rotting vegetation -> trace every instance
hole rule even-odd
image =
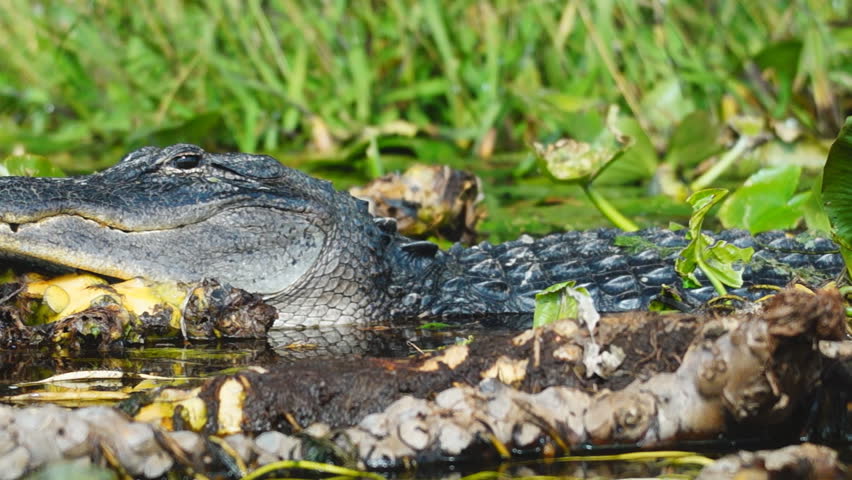
[[[260,296],[210,280],[189,284],[173,282],[151,282],[138,278],[110,285],[104,279],[88,274],[69,274],[50,279],[34,275],[24,275],[0,285],[0,298],[5,299],[0,306],[0,348],[11,349],[48,347],[72,352],[84,348],[106,350],[120,345],[139,344],[156,339],[183,339],[206,340],[221,338],[265,338],[276,316],[275,308],[263,302]]]
[[[571,320],[508,336],[498,342],[477,340],[411,359],[313,359],[303,364],[217,377],[193,388],[168,387],[132,398],[121,407],[129,416],[104,406],[70,410],[53,407],[0,408],[0,419],[5,478],[14,478],[53,460],[85,457],[104,460],[133,476],[152,478],[174,469],[239,477],[248,469],[282,460],[318,460],[357,469],[407,469],[423,463],[497,460],[528,455],[554,457],[583,445],[607,446],[628,444],[638,448],[664,447],[692,440],[736,439],[757,428],[772,440],[798,439],[803,432],[818,438],[820,427],[795,414],[817,389],[836,397],[849,387],[841,382],[822,382],[844,345],[845,319],[842,299],[836,290],[807,291],[791,287],[757,308],[729,315],[629,313],[603,317],[594,336],[605,351],[622,350],[623,361],[603,377],[587,375],[582,359],[592,340],[588,331]]]

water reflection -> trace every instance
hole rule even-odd
[[[333,357],[339,359],[346,356],[396,358],[413,355],[463,341],[471,335],[488,335],[495,331],[467,328],[450,328],[442,330],[427,330],[410,326],[328,327],[299,330],[287,329],[272,329],[267,340],[225,340],[214,342],[161,342],[140,346],[117,347],[109,351],[90,351],[74,352],[24,348],[0,351],[0,396],[21,393],[21,389],[13,388],[16,384],[41,380],[55,375],[80,371],[103,370],[137,373],[180,379],[198,379],[252,367],[271,367],[285,363],[296,363],[313,359]]]

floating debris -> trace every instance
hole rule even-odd
[[[275,308],[264,303],[261,297],[211,280],[205,280],[196,284],[160,283],[136,279],[110,284],[103,279],[90,274],[71,274],[49,279],[31,273],[18,278],[16,282],[3,285],[4,291],[10,291],[0,309],[0,348],[42,347],[47,346],[74,350],[84,348],[108,349],[121,344],[140,344],[152,339],[169,339],[264,338],[277,315]]]
[[[369,201],[371,213],[375,216],[395,218],[401,234],[417,238],[437,237],[452,241],[459,241],[470,244],[477,240],[476,225],[485,216],[477,206],[482,200],[481,180],[472,173],[440,165],[431,166],[415,165],[401,174],[395,173],[380,177],[365,186],[350,189],[351,195]]]

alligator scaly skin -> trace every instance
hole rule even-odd
[[[419,285],[410,282],[411,290],[400,302],[397,314],[407,312],[420,317],[465,317],[481,315],[531,314],[535,304],[535,293],[550,285],[570,280],[588,289],[600,312],[618,312],[646,308],[665,285],[680,287],[683,282],[673,268],[679,252],[687,243],[683,231],[650,229],[628,234],[612,228],[554,234],[537,239],[525,235],[517,240],[495,245],[483,243],[467,249],[457,245],[446,252],[437,253],[433,262],[422,267]],[[763,285],[782,286],[795,279],[815,286],[840,277],[844,266],[836,244],[829,240],[805,235],[794,236],[783,232],[768,232],[752,236],[743,230],[726,230],[718,233],[708,233],[716,239],[729,242],[739,247],[752,247],[755,251],[753,259],[745,266],[743,287],[729,290],[730,294],[754,300],[767,294],[771,290],[754,287]],[[684,290],[684,304],[699,305],[718,295],[702,273],[698,272],[703,287]],[[617,237],[640,238],[639,245],[631,247],[617,246]]]
[[[685,244],[682,233],[651,229],[634,235],[640,246],[618,247],[616,230],[573,231],[535,239],[527,236],[501,245],[482,244],[468,249],[457,246],[444,253],[433,243],[411,240],[398,234],[393,220],[372,218],[365,202],[335,190],[331,184],[285,166],[268,156],[239,153],[210,153],[195,145],[179,144],[164,148],[145,147],[130,153],[111,168],[87,176],[63,178],[0,177],[0,260],[49,265],[66,270],[77,269],[121,279],[141,277],[154,281],[196,282],[208,277],[263,296],[278,309],[277,325],[297,328],[365,324],[408,318],[520,315],[530,317],[536,292],[554,283],[573,280],[590,290],[600,311],[613,312],[646,307],[663,284],[681,284],[673,269],[676,252]],[[757,252],[745,275],[746,285],[767,284],[781,287],[798,275],[815,284],[838,277],[843,265],[834,243],[817,239],[794,239],[780,232],[752,237],[742,232],[724,231],[716,237],[744,247],[753,246]],[[686,304],[698,305],[716,293],[708,285],[685,293]],[[745,288],[731,291],[749,299],[764,294]]]
[[[495,245],[484,243],[468,248],[457,245],[446,252],[428,251],[426,242],[413,242],[423,254],[409,256],[405,273],[391,290],[398,290],[385,320],[391,321],[403,317],[422,320],[478,321],[484,325],[513,328],[527,328],[531,321],[535,295],[540,289],[561,281],[575,280],[590,291],[600,312],[613,312],[646,308],[664,284],[679,286],[681,282],[673,267],[677,253],[686,243],[681,232],[655,229],[626,234],[613,228],[552,234],[536,240],[526,235],[517,240]],[[843,271],[843,262],[836,245],[829,240],[802,235],[795,237],[783,232],[769,232],[752,236],[742,230],[728,230],[717,233],[708,233],[715,238],[755,249],[753,260],[744,270],[745,286],[728,292],[753,301],[774,291],[752,287],[756,285],[782,286],[794,279],[816,286],[839,277]],[[277,329],[270,331],[270,342],[284,357],[293,358],[371,353],[383,356],[407,355],[406,342],[413,342],[425,349],[430,344],[425,331],[402,328],[376,330],[337,326],[303,330]],[[703,288],[682,291],[686,296],[684,306],[698,306],[717,295],[701,273]],[[635,248],[619,247],[614,242],[621,236],[642,239],[641,245]],[[289,345],[309,344],[316,348],[299,351]],[[405,242],[410,240],[393,235],[394,240]],[[460,334],[444,340],[452,343]],[[388,257],[397,260],[401,252]]]

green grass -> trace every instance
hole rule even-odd
[[[6,0],[0,7],[0,154],[24,152],[47,155],[68,172],[87,171],[109,165],[134,146],[190,141],[212,148],[267,152],[295,165],[352,183],[420,159],[504,174],[487,176],[492,185],[523,184],[538,174],[524,163],[532,141],[551,141],[564,136],[590,142],[601,132],[609,105],[620,105],[620,127],[638,141],[599,181],[610,184],[649,185],[662,164],[684,185],[700,177],[710,162],[735,145],[727,124],[735,114],[761,118],[769,144],[792,150],[782,161],[802,162],[799,146],[823,152],[852,106],[852,29],[849,25],[851,1],[798,0],[765,2],[677,0],[526,1],[516,0],[448,1],[234,1],[176,2],[168,0],[137,2]],[[769,161],[761,147],[750,148],[727,172],[740,179]],[[794,120],[803,134],[791,142],[779,142],[771,125]],[[665,192],[678,202],[684,194]]]

